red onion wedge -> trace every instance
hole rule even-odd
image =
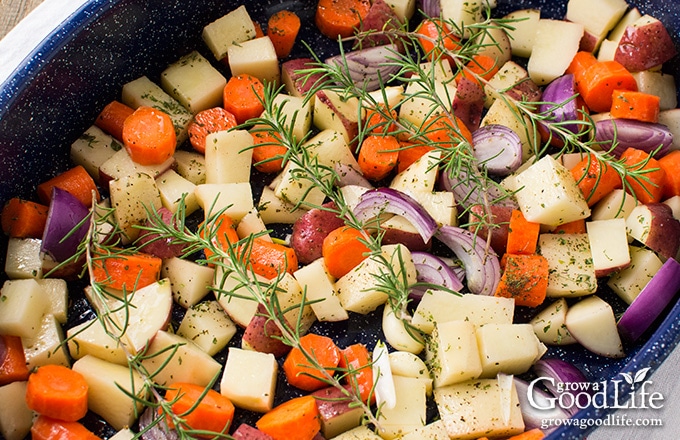
[[[576,123],[571,123],[563,124],[567,121],[576,121],[580,119],[580,109],[582,108],[579,101],[576,96],[577,92],[575,85],[573,74],[566,74],[552,81],[544,90],[541,98],[542,102],[539,106],[539,111],[542,115],[547,116],[552,123],[559,123],[562,128],[577,134],[580,130],[580,124]]]
[[[49,254],[52,259],[60,263],[75,255],[78,247],[88,231],[89,223],[83,221],[89,214],[89,209],[73,195],[67,191],[54,186],[45,228],[42,239],[41,251]]]
[[[560,359],[552,358],[538,360],[533,366],[533,370],[537,377],[548,390],[565,404],[561,406],[572,415],[588,405],[591,400],[592,390],[589,382],[581,370],[569,362]],[[571,396],[561,397],[563,393]]]
[[[460,169],[457,173],[453,174],[446,170],[442,170],[439,181],[442,189],[453,192],[456,203],[466,210],[475,205],[484,205],[488,203],[494,203],[498,204],[513,203],[513,199],[507,197],[502,200],[502,190],[491,182],[483,186],[478,183],[486,181],[480,171],[476,169],[471,173],[467,170]]]
[[[177,440],[180,438],[177,431],[168,427],[165,421],[165,418],[161,416],[159,420],[154,420],[154,417],[158,417],[157,412],[152,407],[148,407],[142,414],[139,419],[139,430],[142,440]]]
[[[654,156],[657,159],[667,154],[670,150],[673,143],[673,136],[671,131],[664,125],[645,122],[627,119],[608,119],[597,121],[595,125],[595,140],[601,143],[602,150],[609,150],[616,139],[616,144],[611,152],[617,159],[627,148],[632,147],[651,153],[659,149]]]
[[[444,261],[440,258],[428,252],[414,251],[410,253],[416,268],[418,282],[442,286],[458,292],[463,289],[463,284],[451,267]],[[416,299],[421,298],[423,293],[427,290],[428,286],[416,286],[412,289],[411,296]]]
[[[425,16],[434,18],[439,17],[441,12],[440,7],[440,0],[418,0],[419,7],[423,12]]]
[[[385,84],[391,81],[393,75],[397,73],[399,69],[399,65],[391,61],[399,51],[395,44],[389,44],[387,45],[370,47],[353,51],[349,51],[339,55],[326,59],[326,64],[339,67],[348,73],[355,85],[367,91],[374,91],[380,88],[381,84]]]
[[[523,419],[525,424],[525,430],[537,428],[542,430],[547,433],[557,428],[558,424],[552,424],[550,429],[542,429],[545,425],[545,420],[562,420],[570,418],[572,414],[558,405],[554,403],[554,397],[539,387],[533,386],[528,382],[517,377],[513,377],[514,382],[518,397]]]
[[[435,236],[443,243],[452,250],[457,257],[461,260],[465,269],[467,286],[471,293],[485,295],[493,295],[499,282],[501,275],[499,260],[495,253],[485,240],[469,231],[455,226],[442,225]]]
[[[473,140],[474,154],[481,166],[486,168],[489,174],[501,176],[506,176],[517,170],[522,163],[522,144],[518,135],[511,129],[505,126],[498,124],[491,124],[479,128],[473,132]]]
[[[368,191],[362,194],[360,201],[355,207],[353,212],[359,221],[365,221],[378,215],[383,212],[391,213],[405,217],[414,226],[425,242],[429,241],[433,236],[437,229],[437,223],[427,211],[416,201],[406,194],[397,190],[386,187],[382,187],[377,189]]]
[[[339,188],[347,185],[354,185],[366,188],[373,189],[373,186],[360,172],[350,165],[340,162],[336,162],[334,166],[335,171],[338,176],[338,180],[336,183]]]
[[[619,320],[617,325],[620,335],[631,341],[637,340],[652,324],[672,301],[680,290],[680,262],[670,257],[652,278],[628,307]]]

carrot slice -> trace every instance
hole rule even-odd
[[[194,150],[204,154],[206,146],[206,138],[209,134],[221,131],[225,131],[238,126],[235,116],[233,114],[221,107],[214,107],[198,112],[188,126],[188,133],[190,142]]]
[[[118,101],[114,100],[107,104],[98,115],[95,121],[95,125],[121,142],[123,142],[122,132],[125,119],[133,113],[134,109]]]
[[[481,84],[478,78],[481,78],[485,80],[489,80],[500,70],[500,66],[495,58],[482,54],[477,54],[472,56],[471,60],[465,64],[465,68],[458,73],[455,78],[456,82],[458,82],[464,77],[472,81],[476,81]]]
[[[21,238],[41,238],[46,224],[49,207],[38,203],[21,199],[16,197],[10,199],[4,206],[0,218],[3,232],[10,237]]]
[[[586,69],[583,73],[583,77],[577,82],[577,88],[589,109],[595,112],[605,112],[610,110],[612,105],[612,95],[615,90],[628,90],[637,91],[637,82],[631,73],[622,65],[615,61],[598,61]]]
[[[232,245],[239,241],[239,237],[236,231],[236,225],[233,219],[228,214],[222,213],[214,220],[214,227],[215,229],[214,233],[215,235],[213,244],[220,249],[227,250]],[[210,260],[214,254],[213,250],[207,247],[203,249],[207,261]],[[201,229],[202,235],[205,239],[205,229]]]
[[[292,274],[299,268],[298,260],[294,250],[290,247],[277,243],[268,241],[261,238],[256,238],[252,241],[252,245],[247,251],[247,256],[250,264],[255,273],[269,279],[273,279],[281,273],[288,272]]]
[[[632,170],[641,174],[637,180],[631,175],[626,177],[626,181],[633,192],[638,201],[642,203],[652,203],[661,201],[663,197],[666,175],[664,169],[660,166],[658,161],[652,157],[645,151],[633,148],[629,148],[622,153],[620,159]]]
[[[389,111],[384,104],[380,104],[375,108],[371,108],[367,110],[365,120],[365,126],[369,129],[371,134],[380,135],[391,135],[397,131],[396,121],[398,117],[397,111],[393,109]],[[390,117],[386,117],[389,113]]]
[[[433,146],[421,144],[416,144],[405,141],[400,141],[401,149],[399,153],[397,164],[397,172],[400,173],[421,157],[431,151],[435,149]]]
[[[94,180],[87,172],[83,166],[78,165],[38,185],[37,190],[38,197],[43,204],[49,205],[52,197],[52,188],[57,187],[67,191],[74,196],[87,207],[91,207],[93,203],[93,194],[95,201],[100,201],[100,195]]]
[[[347,226],[343,226],[330,232],[323,241],[322,248],[322,255],[328,272],[334,277],[339,278],[346,274],[365,259],[370,250],[363,241],[365,238],[363,232]]]
[[[392,136],[370,135],[364,139],[359,150],[358,163],[362,172],[367,179],[376,181],[385,178],[396,167],[399,155],[399,151],[400,145],[396,137]]]
[[[527,220],[519,209],[514,209],[511,214],[509,225],[506,252],[510,254],[535,254],[536,248],[540,231],[540,224],[533,222]]]
[[[26,393],[26,402],[29,408],[42,415],[56,419],[71,422],[77,421],[85,416],[88,410],[88,385],[84,377],[78,372],[62,365],[52,364],[47,364],[40,367],[28,377]]]
[[[227,433],[233,419],[235,411],[235,407],[229,399],[216,391],[202,386],[190,383],[177,382],[168,386],[165,395],[166,401],[171,402],[172,412],[182,418],[185,425],[188,429],[218,433]],[[206,435],[196,434],[199,438],[213,438],[215,435]],[[168,418],[168,425],[174,428],[174,423]]]
[[[270,38],[275,49],[278,59],[286,58],[290,53],[295,43],[296,39],[301,27],[301,21],[297,14],[288,10],[282,10],[275,13],[269,18],[267,34]]]
[[[622,187],[622,181],[621,177],[616,170],[597,158],[593,153],[585,157],[570,170],[588,205],[591,207],[612,191]]]
[[[125,147],[133,161],[141,165],[154,165],[163,163],[173,155],[176,147],[176,135],[174,125],[168,114],[160,110],[146,106],[140,106],[124,121],[122,136]]]
[[[659,165],[665,172],[666,176],[663,193],[663,198],[669,198],[675,196],[680,196],[680,150],[674,150],[658,160]]]
[[[265,35],[262,29],[262,26],[257,21],[253,20],[252,20],[254,28],[255,28],[255,38],[258,38],[266,36]]]
[[[280,172],[283,167],[283,156],[287,153],[288,149],[282,143],[279,135],[271,131],[257,131],[252,133],[254,144],[255,145],[252,152],[252,162],[257,170],[264,173],[273,173]]]
[[[349,346],[341,350],[339,367],[349,372],[344,381],[354,389],[359,391],[361,397],[364,402],[368,402],[370,398],[373,403],[375,397],[373,390],[374,381],[370,354],[366,346],[360,343],[356,343]]]
[[[613,93],[611,110],[610,111],[612,117],[638,120],[644,122],[657,123],[660,110],[660,97],[655,95],[636,91],[624,90],[615,90]]]
[[[264,86],[260,80],[254,76],[247,74],[240,74],[229,79],[223,91],[223,103],[225,109],[234,115],[238,124],[242,124],[250,119],[255,118],[260,116],[264,109]]]
[[[538,428],[534,428],[519,434],[507,438],[507,440],[540,440],[544,438],[545,434]]]
[[[354,32],[360,25],[368,13],[371,5],[370,0],[319,0],[317,6],[315,17],[315,22],[317,27],[322,34],[336,41],[340,37],[344,38],[352,36]]]
[[[21,337],[8,335],[0,335],[0,386],[8,384],[12,382],[26,380],[29,376],[29,371],[26,362],[24,349]]]
[[[98,440],[101,439],[79,422],[69,422],[55,419],[42,415],[34,419],[31,429],[31,436],[32,440]]]
[[[579,219],[573,221],[561,224],[552,229],[550,233],[559,234],[559,233],[566,234],[580,234],[587,233],[586,224],[585,219]]]
[[[503,273],[494,295],[498,297],[514,298],[516,306],[521,306],[536,307],[544,302],[546,295],[549,269],[547,260],[542,255],[536,254],[523,255],[505,253],[502,259]]]
[[[308,391],[314,391],[329,385],[326,379],[324,381],[324,374],[310,362],[306,355],[311,356],[320,367],[324,369],[328,375],[333,376],[340,361],[340,351],[334,342],[331,338],[313,333],[308,333],[300,338],[300,347],[293,347],[286,357],[282,367],[288,381],[292,386]]]
[[[577,87],[579,83],[583,80],[585,72],[589,67],[598,62],[596,57],[591,52],[585,51],[578,51],[567,68],[564,74],[571,74],[574,76],[574,80]]]
[[[315,397],[309,395],[305,395],[288,400],[277,406],[262,416],[255,424],[258,429],[271,437],[275,440],[312,440],[319,432],[321,428],[318,410]]]
[[[94,281],[102,284],[109,288],[119,290],[125,289],[129,291],[135,289],[140,289],[159,280],[162,263],[162,259],[142,252],[131,254],[108,255],[105,257],[94,261],[92,275]]]
[[[462,46],[460,43],[460,38],[453,33],[448,25],[440,20],[436,19],[425,19],[420,24],[416,30],[418,41],[425,56],[428,60],[433,61],[443,58],[448,60],[451,65],[453,65],[453,57],[448,53],[457,52]]]
[[[458,117],[451,115],[450,117],[443,115],[435,115],[428,119],[423,126],[425,137],[432,143],[436,145],[440,148],[444,148],[453,149],[460,141],[465,140],[472,145],[472,134],[466,126]]]

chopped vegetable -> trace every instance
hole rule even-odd
[[[35,419],[31,428],[31,438],[34,440],[52,440],[57,439],[80,440],[99,440],[101,439],[79,422],[71,422],[55,419],[42,415]]]
[[[289,55],[294,45],[301,26],[301,21],[295,12],[287,10],[280,10],[272,15],[269,19],[267,33],[273,44],[278,58],[280,59],[285,58]]]
[[[27,366],[22,339],[20,336],[6,335],[0,335],[0,386],[6,385],[12,382],[19,381],[25,381],[29,376],[29,370]]]
[[[649,153],[654,153],[655,158],[663,157],[671,149],[673,142],[673,135],[669,128],[661,124],[655,124],[633,120],[623,119],[605,119],[595,122],[595,139],[601,146],[603,150],[610,150],[615,157],[620,157],[622,152],[631,147],[643,150]],[[616,144],[613,149],[611,148],[614,140],[616,140]]]
[[[80,244],[88,231],[88,223],[83,221],[89,216],[89,209],[69,192],[54,186],[41,245],[41,251],[46,252],[57,262],[63,262],[75,255]]]
[[[270,241],[258,237],[251,241],[251,246],[240,250],[245,253],[252,268],[255,273],[268,279],[272,279],[285,272],[294,273],[299,267],[297,257],[294,250],[290,247]]]
[[[372,135],[365,138],[361,144],[358,157],[358,162],[365,177],[370,180],[377,181],[387,177],[390,172],[396,167],[398,161],[400,145],[396,137],[388,135]]]
[[[626,68],[616,61],[599,61],[586,68],[582,75],[582,79],[577,81],[577,88],[589,109],[594,112],[605,112],[610,110],[612,105],[612,95],[615,90],[637,90],[637,83],[634,77]]]
[[[106,255],[106,257],[94,261],[92,273],[93,282],[100,283],[112,289],[121,290],[125,289],[130,291],[144,287],[158,281],[160,274],[162,263],[162,259],[140,252],[129,254],[123,253]]]
[[[663,198],[670,198],[674,196],[680,196],[680,151],[675,150],[658,160],[659,165],[664,171],[666,175],[663,194]]]
[[[338,366],[343,369],[349,371],[344,380],[350,386],[354,389],[358,390],[362,400],[366,402],[375,400],[375,396],[373,392],[374,380],[370,354],[366,346],[360,343],[349,345],[340,351],[340,358]]]
[[[370,0],[319,0],[316,11],[315,20],[316,26],[322,34],[336,41],[340,37],[344,38],[352,36],[355,30],[358,29],[362,21],[368,13],[370,8]]]
[[[260,418],[256,423],[256,427],[263,432],[276,440],[312,440],[321,429],[316,400],[311,394],[291,399],[275,407]]]
[[[503,272],[494,295],[499,297],[514,298],[516,306],[521,306],[536,307],[542,304],[546,297],[548,282],[548,273],[549,271],[548,262],[543,256],[535,254],[505,254],[500,262],[503,268]]]
[[[228,431],[234,416],[235,408],[229,399],[216,391],[202,386],[190,383],[174,383],[169,385],[165,393],[165,400],[170,402],[173,413],[183,420],[182,423],[187,429],[207,431],[217,433]],[[213,438],[215,435],[197,435],[203,438]],[[172,420],[168,419],[168,426],[173,427]]]
[[[157,165],[163,163],[174,154],[177,142],[175,129],[172,120],[168,114],[160,110],[146,106],[141,106],[125,120],[122,134],[125,147],[133,161],[141,165]]]
[[[460,71],[456,77],[456,82],[460,82],[463,77],[473,81],[481,82],[478,78],[488,81],[490,79],[499,71],[501,67],[496,59],[490,56],[482,54],[476,54],[471,57],[471,60],[467,62],[464,68]]]
[[[264,108],[262,103],[264,96],[264,86],[260,80],[254,76],[245,73],[231,77],[224,88],[223,95],[224,108],[234,115],[238,124],[242,124],[250,119],[260,116]]]
[[[92,206],[93,202],[100,202],[100,195],[95,182],[83,166],[78,165],[38,185],[37,190],[38,196],[43,204],[49,205],[53,194],[52,189],[56,187],[67,191],[77,198],[80,202],[88,208]]]
[[[660,110],[660,97],[652,94],[628,90],[615,90],[612,98],[611,117],[618,118],[629,119],[652,123],[657,123]]]
[[[506,250],[507,254],[535,254],[536,248],[540,231],[540,224],[526,220],[526,219],[520,210],[514,209],[511,214],[509,223],[508,236]]]
[[[347,226],[342,226],[330,232],[324,240],[322,247],[322,255],[329,274],[336,278],[342,277],[367,258],[370,250],[365,243],[366,237],[364,232]]]
[[[21,238],[41,238],[46,224],[49,207],[42,204],[14,197],[9,200],[3,207],[0,217],[2,225],[3,232],[10,237]]]
[[[41,415],[68,422],[76,422],[85,416],[88,410],[88,385],[84,377],[76,371],[62,365],[52,364],[47,364],[40,367],[29,376],[26,392],[26,402],[29,408]]]
[[[206,145],[206,138],[209,134],[224,130],[225,131],[237,126],[236,118],[233,114],[221,107],[208,108],[197,113],[189,124],[188,129],[189,139],[192,146],[195,150],[201,153],[205,153]]]
[[[313,333],[308,333],[300,338],[300,342],[299,347],[293,347],[286,357],[283,367],[287,380],[291,385],[306,391],[314,391],[322,388],[328,385],[328,377],[333,376],[341,358],[339,349],[331,338]],[[322,372],[320,368],[325,369],[325,373]],[[313,360],[308,359],[309,355]]]
[[[622,187],[622,179],[618,172],[594,154],[589,154],[582,159],[576,166],[571,169],[571,173],[589,206],[593,206],[612,191]]]
[[[450,63],[454,63],[451,54],[461,48],[460,38],[454,34],[446,23],[434,18],[425,19],[421,22],[415,32],[420,35],[418,40],[423,51],[427,59],[434,61],[441,59],[446,59]]]
[[[622,161],[634,171],[642,174],[636,180],[635,176],[628,175],[626,178],[627,183],[639,202],[644,203],[648,203],[659,202],[663,196],[664,186],[666,177],[665,172],[659,165],[657,160],[652,157],[647,152],[634,148],[629,148],[622,153],[621,157]]]
[[[256,131],[252,133],[254,144],[252,155],[253,164],[258,171],[265,173],[273,173],[280,172],[283,167],[283,158],[288,150],[282,143],[279,135],[271,131]]]
[[[102,109],[95,121],[95,125],[112,136],[118,141],[123,142],[123,128],[125,119],[133,113],[134,109],[125,104],[115,100],[113,100]]]

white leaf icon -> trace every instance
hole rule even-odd
[[[620,374],[622,375],[628,384],[633,385],[634,383],[633,378],[629,373],[621,372]]]
[[[651,367],[647,367],[640,370],[635,374],[634,382],[636,383],[643,382],[647,374]]]

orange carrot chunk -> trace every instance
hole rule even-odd
[[[95,125],[119,141],[123,142],[122,132],[125,119],[133,113],[134,109],[118,101],[114,100],[105,106],[95,120]]]
[[[534,428],[519,434],[507,438],[507,440],[540,440],[544,438],[545,434],[538,428]]]
[[[500,67],[495,58],[482,54],[477,54],[472,56],[472,58],[465,66],[465,68],[458,73],[455,78],[457,83],[464,77],[470,80],[475,81],[481,84],[478,78],[489,80],[499,71]]]
[[[283,158],[288,150],[281,142],[279,135],[271,131],[257,131],[252,133],[254,144],[255,145],[252,152],[252,162],[257,170],[264,173],[273,173],[280,172],[283,167]]]
[[[293,347],[287,356],[283,364],[283,368],[288,382],[293,386],[308,391],[314,391],[322,388],[328,385],[325,375],[315,364],[326,371],[327,375],[334,376],[334,370],[338,365],[340,361],[340,351],[334,342],[331,338],[313,333],[308,333],[300,338],[300,347]],[[307,356],[310,356],[315,362],[311,363]]]
[[[225,131],[238,126],[235,116],[228,111],[221,107],[214,107],[198,112],[188,126],[188,133],[190,142],[195,151],[205,154],[206,142],[206,138],[209,134],[221,131]]]
[[[358,157],[358,163],[363,174],[367,179],[375,181],[380,180],[388,176],[391,171],[396,167],[399,155],[399,151],[400,145],[396,137],[392,136],[370,135],[364,139],[361,145]]]
[[[598,159],[596,155],[590,154],[585,157],[571,169],[571,173],[589,206],[593,206],[595,204],[612,191],[622,187],[622,181],[621,177],[616,170],[603,161]]]
[[[516,306],[538,307],[545,299],[547,291],[548,275],[549,270],[547,260],[542,255],[536,254],[525,255],[511,254],[504,254],[502,264],[504,268],[499,284],[494,295],[498,297],[514,298]]]
[[[93,202],[93,196],[95,201],[100,201],[100,195],[93,179],[80,164],[38,185],[37,190],[38,197],[43,204],[49,205],[52,197],[52,188],[57,187],[67,191],[74,196],[87,207],[91,207]]]
[[[268,241],[261,238],[255,238],[252,242],[252,246],[240,252],[246,253],[252,269],[255,273],[268,279],[272,279],[285,272],[294,273],[299,267],[298,259],[293,248],[281,244]]]
[[[322,255],[329,274],[336,278],[339,278],[346,274],[365,259],[370,251],[363,240],[365,240],[364,233],[356,229],[347,226],[343,226],[330,232],[323,241],[322,248]]]
[[[79,422],[71,422],[54,419],[40,414],[33,422],[31,429],[31,436],[32,440],[98,440],[101,439]]]
[[[154,165],[163,163],[174,154],[176,146],[176,134],[172,120],[165,112],[148,106],[140,106],[124,122],[122,135],[125,147],[133,161],[141,165]]]
[[[64,366],[55,364],[47,364],[40,367],[29,376],[26,391],[26,402],[28,407],[39,414],[52,418],[69,422],[74,422],[84,417],[88,410],[88,385],[84,377],[76,371]]]
[[[674,150],[658,160],[659,165],[664,171],[666,176],[663,193],[663,198],[669,198],[675,196],[680,196],[680,150]]]
[[[159,280],[162,263],[162,259],[142,252],[132,254],[108,255],[104,258],[98,259],[94,261],[92,273],[93,281],[100,283],[111,289],[132,291],[134,289],[140,289]]]
[[[15,197],[11,199],[4,205],[0,218],[3,232],[10,237],[19,238],[41,238],[46,224],[49,207],[35,202],[20,199]]]
[[[317,27],[322,34],[336,41],[340,37],[344,38],[352,36],[355,30],[358,29],[362,21],[368,13],[371,5],[370,0],[319,0],[317,6],[315,17],[315,22]]]
[[[610,111],[612,104],[612,97],[614,90],[630,90],[637,91],[637,82],[631,73],[622,65],[615,61],[598,61],[586,69],[583,73],[583,77],[577,83],[577,88],[589,109],[594,112],[601,112]]]
[[[236,231],[236,225],[233,219],[228,214],[222,213],[216,217],[212,226],[214,229],[214,234],[213,245],[219,249],[226,251],[234,244],[239,241],[239,237]],[[210,260],[214,254],[213,250],[207,247],[203,249],[207,261]],[[205,228],[200,231],[204,239],[206,235],[206,231]]]
[[[636,91],[624,90],[615,90],[613,93],[611,110],[610,111],[612,117],[630,119],[636,120],[644,122],[657,123],[660,110],[660,97],[655,95]]]
[[[550,233],[559,234],[580,234],[587,233],[586,224],[585,219],[579,219],[573,221],[561,224],[552,229]]]
[[[626,176],[626,181],[638,201],[642,203],[654,203],[662,200],[664,191],[666,176],[664,169],[660,166],[658,161],[652,157],[645,151],[633,148],[629,148],[622,153],[620,158],[629,168],[632,171],[638,174],[637,178],[631,175]]]
[[[293,398],[277,406],[262,416],[255,424],[258,429],[271,437],[275,440],[312,440],[319,432],[321,428],[318,410],[315,397],[310,395],[304,395],[304,396]]]
[[[585,51],[578,51],[567,68],[564,74],[571,74],[574,76],[574,80],[577,87],[582,80],[587,69],[594,64],[597,63],[597,59],[591,52]]]
[[[235,407],[229,399],[211,388],[207,390],[202,386],[190,383],[177,382],[169,385],[165,395],[166,401],[170,402],[173,413],[183,419],[184,427],[188,429],[218,433],[227,433],[234,417]],[[213,438],[215,435],[196,435],[201,438]],[[168,425],[174,428],[174,423],[168,418]]]
[[[301,26],[300,18],[294,12],[287,10],[282,10],[275,13],[269,18],[267,34],[274,45],[275,51],[279,59],[286,58],[290,53],[294,45]]]
[[[458,145],[461,141],[466,141],[472,145],[472,134],[463,122],[456,116],[435,115],[431,117],[424,123],[422,128],[425,136],[432,144],[436,145],[440,148],[445,148],[452,149]]]
[[[436,148],[429,145],[412,143],[405,141],[400,141],[400,148],[397,166],[397,172],[400,173],[424,155]]]
[[[528,221],[524,216],[520,210],[516,209],[512,211],[509,225],[506,252],[510,254],[535,254],[537,243],[540,230],[540,224]]]
[[[446,23],[436,19],[425,19],[420,24],[416,30],[418,41],[425,56],[429,61],[434,61],[440,58],[447,59],[453,67],[453,59],[450,54],[457,51],[462,47],[460,43],[460,38],[454,34]]]
[[[225,109],[234,115],[238,124],[244,123],[250,119],[255,118],[260,116],[264,109],[264,86],[258,78],[248,74],[242,74],[231,77],[225,86],[223,93],[223,103]]]
[[[29,371],[26,362],[24,349],[21,337],[8,335],[0,335],[0,386],[8,384],[17,381],[25,381],[29,376]]]
[[[361,397],[364,402],[374,401],[373,386],[374,384],[370,353],[365,345],[358,343],[349,346],[341,350],[339,367],[349,372],[344,381],[355,390],[359,391]]]

